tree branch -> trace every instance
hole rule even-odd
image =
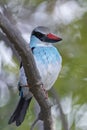
[[[27,45],[25,41],[22,37],[18,29],[13,25],[11,23],[1,11],[0,13],[0,27],[6,35],[10,41],[14,46],[14,47],[17,51],[21,58],[23,63],[23,65],[27,79],[28,85],[29,83],[30,90],[36,99],[39,104],[41,109],[41,113],[42,115],[41,120],[43,120],[44,128],[44,130],[53,130],[52,125],[51,107],[51,105],[49,101],[46,97],[46,95],[43,89],[42,88],[43,82],[42,84],[41,78],[40,76],[34,60],[34,57],[33,56],[30,48],[29,45]]]
[[[62,121],[62,126],[64,130],[69,130],[67,119],[66,119],[63,111],[62,108],[60,101],[60,99],[57,91],[57,94],[54,88],[51,88],[50,92],[51,92],[54,98],[55,98],[59,109],[61,121]]]

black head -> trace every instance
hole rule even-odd
[[[32,32],[32,35],[36,36],[37,38],[44,42],[54,43],[62,40],[62,39],[57,36],[53,35],[55,34],[49,33],[50,32],[48,28],[47,27],[39,26],[40,27],[36,27]]]

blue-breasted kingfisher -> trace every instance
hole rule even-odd
[[[46,91],[50,89],[54,84],[57,79],[58,76],[62,66],[62,59],[60,54],[58,50],[53,44],[62,40],[61,38],[51,33],[47,27],[40,26],[38,27],[37,27],[32,31],[30,40],[30,44],[29,44],[33,55],[35,60],[36,65],[41,77],[42,81],[44,85],[44,88]],[[11,116],[8,123],[10,124],[14,122],[16,123],[16,126],[20,126],[24,120],[28,108],[32,99],[33,95],[29,90],[29,87],[25,87],[28,86],[27,81],[25,74],[24,67],[23,69],[22,61],[20,67],[19,80],[18,87],[19,91],[20,99],[17,106],[15,110]]]

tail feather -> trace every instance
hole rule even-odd
[[[8,122],[8,124],[10,124],[14,122],[19,114],[21,110],[24,103],[24,98],[20,98],[20,99],[16,108],[14,112],[10,118]]]
[[[27,110],[29,106],[30,102],[32,98],[31,98],[27,100],[25,100],[25,101],[19,115],[17,119],[16,120],[16,126],[22,125],[21,124],[24,120]]]
[[[10,118],[8,122],[8,124],[10,124],[16,121],[16,126],[18,126],[22,123],[24,119],[29,105],[32,98],[31,96],[31,98],[26,100],[25,98],[21,97],[17,106],[14,112]]]

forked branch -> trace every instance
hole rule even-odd
[[[22,60],[23,65],[27,79],[28,84],[31,86],[30,90],[39,104],[41,109],[42,114],[42,118],[44,126],[44,130],[53,130],[52,125],[53,127],[52,122],[51,109],[51,105],[49,101],[46,97],[44,90],[41,88],[43,84],[42,83],[41,78],[40,76],[34,60],[34,57],[33,56],[30,48],[29,45],[27,45],[25,41],[21,35],[21,34],[17,28],[13,26],[6,16],[1,12],[0,13],[0,27],[7,37],[8,37],[9,41],[13,44],[15,49],[18,53]]]

